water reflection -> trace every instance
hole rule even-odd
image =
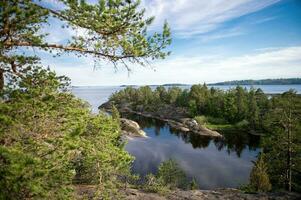
[[[236,187],[247,182],[252,165],[251,161],[256,159],[259,149],[259,137],[242,133],[224,132],[225,139],[214,139],[194,134],[188,134],[173,130],[164,122],[158,120],[142,117],[135,115],[130,116],[126,116],[138,122],[147,134],[149,138],[136,138],[128,142],[126,148],[136,159],[133,165],[133,171],[142,175],[149,173],[155,173],[159,164],[165,160],[172,158],[177,160],[188,176],[195,177],[202,189],[211,189],[221,187]]]
[[[138,122],[142,129],[148,129],[153,128],[154,130],[155,136],[160,136],[161,130],[168,129],[168,132],[182,140],[187,144],[191,144],[194,149],[199,148],[205,148],[209,146],[210,142],[213,142],[218,150],[221,151],[225,149],[228,154],[235,152],[239,158],[244,149],[248,149],[250,151],[256,151],[259,146],[260,136],[251,135],[247,133],[243,133],[230,131],[222,131],[224,138],[212,138],[191,133],[189,134],[173,129],[169,126],[163,121],[155,119],[143,117],[138,115],[127,114],[123,117],[126,117],[132,119]]]

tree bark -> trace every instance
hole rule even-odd
[[[2,69],[0,69],[0,92],[3,90],[4,86],[4,70]]]
[[[291,192],[292,182],[292,150],[291,143],[292,145],[291,138],[292,125],[291,120],[291,109],[289,109],[289,116],[288,123],[289,121],[288,128],[288,136],[287,134],[288,140],[288,150],[287,154],[288,152],[287,163],[287,188],[289,192]]]

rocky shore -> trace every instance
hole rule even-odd
[[[166,106],[163,108],[158,112],[148,112],[143,109],[143,107],[138,107],[138,111],[134,110],[130,108],[130,105],[125,103],[126,104],[117,105],[119,112],[127,114],[134,114],[139,115],[145,117],[152,118],[167,122],[169,126],[173,129],[183,132],[189,132],[197,134],[204,136],[213,137],[222,137],[222,135],[216,131],[211,130],[197,123],[197,121],[191,118],[186,117],[188,114],[183,109],[179,108],[174,108],[170,106]],[[111,102],[107,102],[98,107],[104,110],[110,112],[111,108]]]

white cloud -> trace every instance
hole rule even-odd
[[[209,42],[215,40],[221,39],[228,38],[236,36],[244,35],[246,33],[240,28],[236,28],[238,27],[230,29],[214,32],[215,33],[203,34],[199,36],[198,36],[201,40],[203,42]],[[189,38],[189,35],[188,36]]]
[[[280,1],[281,0],[204,0],[142,0],[141,8],[146,8],[146,16],[155,16],[156,19],[152,27],[154,29],[161,28],[165,20],[168,20],[176,37],[180,37],[185,38],[210,32],[215,30],[221,26],[225,22],[238,17],[255,12]],[[83,30],[76,31],[69,29],[64,29],[60,28],[63,23],[62,23],[57,20],[50,19],[50,27],[46,27],[46,32],[52,31],[51,32],[47,39],[54,42],[66,40],[76,33],[78,34],[85,35]],[[64,6],[57,0],[46,0],[42,2],[53,9],[60,10]],[[217,35],[207,36],[208,40],[218,39],[228,37],[232,37],[241,34],[239,33],[229,33],[230,29],[224,36],[220,33]],[[275,19],[272,17],[254,22],[255,23],[261,23]],[[91,0],[90,2],[94,3],[96,2]]]
[[[173,58],[155,63],[156,71],[150,69],[137,66],[133,66],[133,72],[129,77],[125,69],[121,69],[117,72],[109,65],[103,64],[103,68],[97,70],[93,70],[93,62],[89,58],[80,60],[78,65],[66,62],[55,68],[58,73],[68,75],[72,80],[73,85],[111,85],[134,84],[152,84],[175,83],[192,83],[215,82],[227,80],[248,79],[277,78],[301,77],[301,46],[288,47],[256,52],[252,54],[226,58],[219,56],[211,56],[179,57]],[[49,59],[47,63],[53,63]]]
[[[167,19],[176,35],[182,37],[192,36],[212,31],[219,27],[223,23],[229,20],[248,14],[258,11],[266,7],[276,3],[280,1],[280,0],[208,0],[204,1],[196,0],[142,0],[142,7],[145,7],[149,16],[155,16],[156,20],[154,26],[155,27],[161,26],[164,20]]]
[[[258,21],[253,22],[253,24],[260,24],[275,20],[276,19],[278,18],[274,16],[272,17],[267,17],[262,19],[256,20]]]

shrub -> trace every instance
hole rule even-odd
[[[195,178],[194,177],[190,183],[190,188],[191,190],[195,190],[199,188],[199,185],[197,183]]]
[[[208,124],[208,120],[206,116],[202,115],[203,116],[197,116],[193,118],[197,121],[198,124],[202,125],[206,125],[207,122]]]
[[[164,194],[168,193],[169,189],[167,185],[165,184],[161,178],[159,178],[152,174],[148,174],[145,179],[145,183],[143,187],[144,190],[149,192],[153,192],[157,193]]]
[[[169,159],[169,160],[162,162],[159,167],[157,177],[162,180],[165,185],[169,185],[170,188],[177,188],[175,187],[182,188],[187,188],[187,180],[186,176],[184,172],[180,167],[176,161],[172,159]]]
[[[254,166],[250,174],[250,188],[258,192],[266,192],[270,190],[271,190],[271,185],[267,171],[268,169],[267,165],[265,162],[263,154],[262,156],[261,154],[256,162],[254,162]]]

